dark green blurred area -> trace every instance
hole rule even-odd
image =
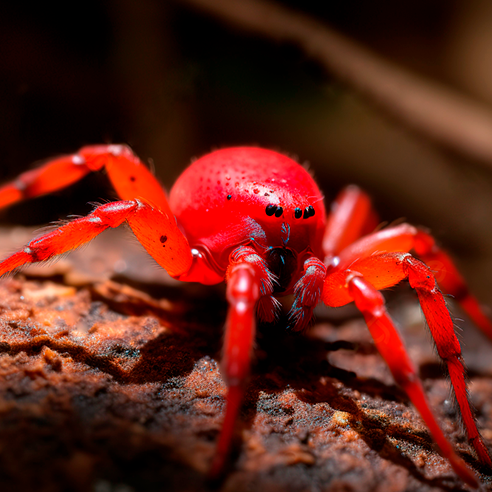
[[[278,149],[309,163],[329,199],[345,184],[356,181],[373,195],[383,219],[390,222],[402,217],[428,227],[454,252],[474,287],[485,300],[492,301],[492,172],[450,155],[415,136],[354,94],[294,45],[282,44],[231,28],[178,1],[79,1],[63,5],[1,2],[0,11],[0,180],[8,181],[40,159],[73,151],[87,143],[126,142],[147,162],[151,158],[157,175],[168,189],[189,160],[220,146],[252,144]],[[449,86],[489,106],[492,102],[492,5],[486,0],[458,1],[393,0],[329,2],[289,0],[281,4],[317,18],[397,64]],[[113,197],[103,174],[88,177],[68,190],[12,207],[0,215],[2,223],[41,224],[74,214],[86,214],[92,207],[86,203]]]

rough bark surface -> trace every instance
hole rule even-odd
[[[219,374],[221,331],[226,309],[222,290],[171,283],[118,234],[102,237],[97,244],[45,268],[36,267],[0,283],[0,489],[30,491],[209,491],[405,491],[462,490],[462,484],[436,450],[425,427],[401,390],[394,384],[385,365],[376,352],[362,321],[348,308],[335,320],[333,311],[319,310],[316,325],[305,335],[286,334],[280,327],[263,326],[258,339],[252,376],[237,431],[236,451],[231,457],[230,469],[221,484],[209,484],[205,478],[221,423],[226,388]],[[413,298],[405,288],[390,299],[393,314],[404,326],[412,357],[419,366],[428,395],[444,429],[465,460],[480,473],[486,490],[492,490],[491,478],[477,462],[462,432],[449,389],[420,320],[413,321],[418,309]],[[492,377],[490,355],[492,348],[477,336],[467,339],[471,397],[486,441],[492,442]],[[4,231],[0,236],[6,251],[24,232]]]

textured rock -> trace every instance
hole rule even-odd
[[[51,491],[193,491],[202,490],[239,491],[408,491],[461,490],[462,484],[438,453],[423,423],[380,359],[362,322],[349,307],[337,321],[328,310],[319,309],[317,322],[307,335],[287,334],[279,327],[264,327],[259,334],[252,376],[237,431],[236,449],[224,482],[211,486],[205,478],[221,423],[225,390],[218,368],[221,334],[226,308],[222,290],[173,283],[155,271],[147,259],[120,239],[119,233],[102,238],[95,248],[88,248],[46,268],[36,268],[0,283],[0,490]],[[449,399],[449,389],[420,321],[414,322],[415,301],[405,288],[391,296],[394,315],[404,326],[412,357],[420,367],[431,402],[447,434],[463,456],[478,472],[485,472],[476,461],[460,429],[455,409]],[[489,347],[475,334],[467,342],[471,365],[471,395],[485,439],[492,444],[492,377]],[[486,490],[492,490],[490,475],[482,475]],[[10,243],[8,233],[1,245]],[[118,275],[119,282],[107,279]],[[145,284],[146,270],[151,280]]]

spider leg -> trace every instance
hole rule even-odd
[[[468,436],[479,457],[480,461],[492,468],[492,461],[481,436],[476,426],[476,422],[468,398],[465,375],[465,370],[459,342],[454,331],[453,324],[443,296],[439,290],[430,269],[423,263],[409,255],[405,255],[403,261],[403,267],[411,287],[416,290],[420,304],[435,343],[438,353],[447,365],[452,384]]]
[[[369,196],[358,187],[354,185],[350,185],[341,191],[331,206],[331,212],[328,216],[322,243],[323,250],[326,257],[334,257],[347,246],[362,236],[369,233],[373,232],[378,224],[378,217],[372,206]]]
[[[433,270],[441,287],[445,293],[451,295],[482,331],[492,340],[492,323],[482,310],[477,300],[470,292],[465,282],[447,253],[438,247],[431,235],[422,229],[405,223],[394,227],[390,227],[361,238],[344,249],[339,256],[340,264],[347,266],[356,259],[368,257],[377,253],[390,252],[408,252],[412,250]]]
[[[363,293],[353,294],[358,290],[352,285],[359,280],[350,282],[353,276],[363,276],[370,289],[366,287],[366,293],[389,287],[404,279],[408,279],[409,283],[416,291],[439,354],[447,364],[452,384],[468,436],[481,461],[491,467],[492,462],[477,428],[467,395],[464,365],[462,361],[460,345],[454,331],[453,323],[441,292],[438,288],[431,270],[423,263],[405,252],[377,254],[368,247],[369,256],[361,252],[360,245],[354,244],[340,254],[340,264],[328,272],[322,296],[325,303],[331,306],[341,306],[353,300],[363,312],[369,324],[378,321],[380,329],[395,330],[393,324],[388,321],[380,322],[376,311],[381,309],[380,304],[375,304],[373,312],[362,309],[365,305],[362,301],[364,297]],[[408,393],[414,404],[418,409],[434,435],[436,429],[432,419],[427,421],[430,410],[425,409],[426,402],[419,397],[416,387],[409,387],[412,394]],[[394,239],[390,234],[386,236],[382,232],[361,240],[377,250],[377,244],[392,243]],[[378,347],[385,358],[391,356],[392,342],[387,342],[384,347],[380,342]],[[446,450],[449,446],[438,434],[434,438],[447,458]],[[390,366],[397,364],[399,356],[388,362]],[[379,298],[380,294],[372,294],[373,299]],[[383,321],[388,317],[384,312]],[[353,286],[347,289],[347,283]],[[449,458],[452,464],[455,458]],[[353,256],[356,252],[361,257]],[[370,324],[369,329],[375,328]]]
[[[338,254],[346,247],[362,236],[373,231],[378,223],[378,217],[372,206],[369,196],[358,187],[354,185],[350,185],[341,191],[331,206],[331,212],[328,217],[322,241],[322,247],[325,257],[325,263],[329,265],[335,261]],[[326,267],[318,258],[312,257],[305,260],[303,273],[294,287],[294,301],[289,313],[290,327],[296,331],[302,331],[307,327],[312,317],[313,310],[319,301],[324,280],[326,276]]]
[[[148,169],[131,150],[127,145],[96,145],[83,147],[75,154],[62,156],[49,161],[40,167],[23,173],[14,181],[0,187],[0,209],[18,201],[46,194],[66,187],[81,179],[89,173],[105,168],[111,182],[119,197],[124,200],[142,198],[158,207],[166,213],[170,213],[168,202],[161,185]]]
[[[316,305],[320,302],[321,294],[326,275],[326,267],[322,261],[315,257],[310,257],[304,263],[304,270],[302,275],[296,283],[294,287],[294,301],[289,313],[290,327],[296,331],[301,331],[307,328],[312,317],[312,313]]]
[[[435,273],[438,278],[438,282],[442,289],[448,294],[452,295],[454,299],[490,340],[492,340],[492,322],[484,313],[477,299],[471,294],[465,281],[458,271],[452,260],[446,252],[439,248],[434,239],[425,229],[418,228],[414,240],[414,244],[413,248],[416,253]]]
[[[456,453],[444,435],[431,410],[414,366],[394,325],[385,308],[383,296],[363,277],[356,273],[347,275],[347,283],[349,293],[362,313],[380,354],[386,361],[396,382],[402,386],[426,423],[435,441],[438,445],[444,457],[448,459],[453,468],[463,481],[473,487],[478,488],[478,482],[474,473]]]
[[[377,251],[409,251],[413,249],[437,274],[439,283],[444,292],[453,296],[463,309],[488,338],[492,340],[492,322],[483,312],[478,301],[470,292],[463,278],[447,253],[439,248],[432,236],[422,228],[416,228],[406,223],[396,227],[391,227],[370,235],[357,242],[356,247],[365,254]],[[323,238],[323,249],[327,264],[347,246],[352,253],[355,247],[350,247],[356,240],[369,233],[377,226],[377,216],[372,207],[370,199],[364,192],[357,187],[352,185],[344,189],[333,203],[332,211],[327,220],[327,224]]]
[[[69,222],[55,230],[30,241],[23,249],[15,253],[0,263],[0,276],[12,271],[26,264],[47,260],[85,244],[109,227],[114,228],[126,221],[139,241],[153,258],[173,277],[177,277],[187,272],[192,264],[192,255],[188,242],[177,226],[173,215],[169,215],[145,202],[140,200],[130,200],[109,203],[98,207],[89,215]]]
[[[265,261],[250,247],[240,247],[231,254],[230,261],[226,276],[227,286],[227,297],[229,304],[229,309],[225,327],[225,333],[221,368],[228,387],[225,415],[209,475],[211,479],[218,479],[224,471],[231,446],[236,421],[240,410],[246,384],[250,369],[251,355],[256,329],[255,313],[258,302],[262,296],[270,296],[273,291],[272,277],[267,268]]]

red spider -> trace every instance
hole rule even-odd
[[[378,222],[367,196],[356,187],[348,187],[339,195],[326,219],[322,195],[308,171],[289,158],[273,151],[248,147],[222,149],[202,157],[185,170],[171,190],[169,201],[157,180],[126,145],[101,145],[84,147],[76,154],[54,159],[37,169],[23,173],[16,181],[0,188],[0,208],[17,201],[60,189],[78,180],[90,172],[104,168],[121,200],[99,206],[89,215],[72,221],[31,241],[22,249],[0,263],[0,276],[29,263],[46,260],[84,244],[106,229],[127,223],[146,250],[171,276],[179,280],[212,284],[226,281],[229,310],[226,322],[222,372],[228,384],[226,412],[211,471],[215,477],[224,469],[249,370],[257,316],[264,321],[274,321],[280,309],[276,297],[294,293],[294,300],[289,315],[291,329],[302,330],[308,326],[315,306],[321,301],[332,307],[342,306],[353,301],[364,316],[378,350],[387,363],[396,382],[404,389],[424,420],[443,455],[466,484],[478,487],[476,475],[455,452],[439,426],[429,406],[420,380],[394,324],[387,312],[380,290],[407,279],[416,292],[439,354],[446,364],[469,439],[482,463],[492,467],[492,461],[477,428],[467,395],[465,372],[459,343],[443,296],[429,267],[409,253],[412,249],[424,262],[440,266],[441,288],[456,299],[480,328],[492,339],[492,324],[484,315],[451,261],[425,230],[404,224],[371,233]]]

